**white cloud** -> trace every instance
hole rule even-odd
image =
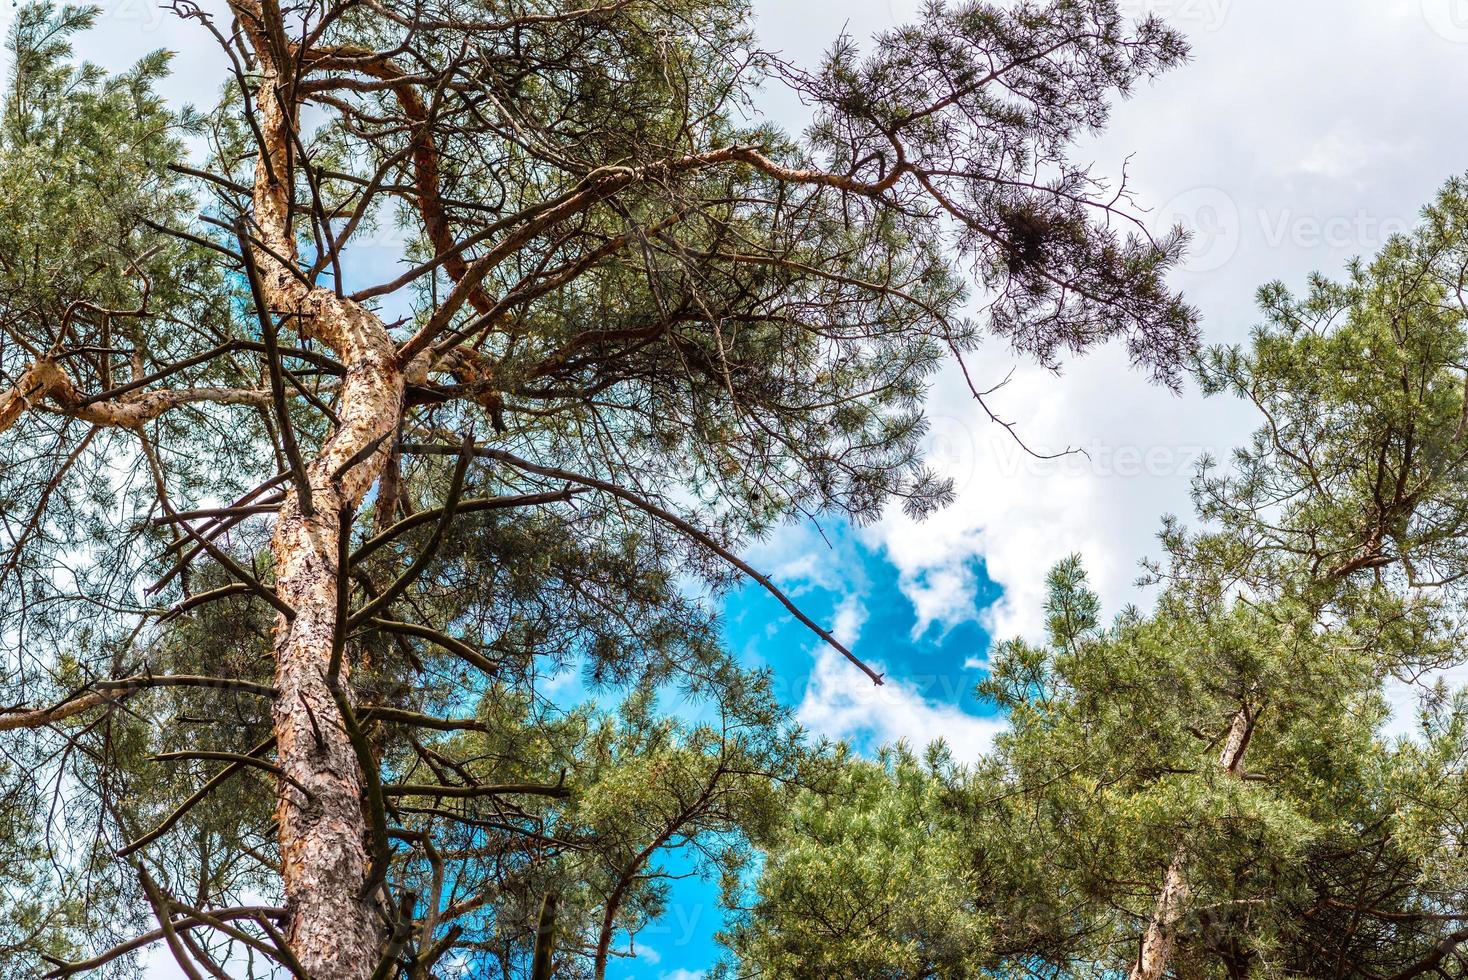
[[[807,527],[789,527],[766,542],[761,542],[753,552],[776,563],[768,575],[794,597],[814,589],[839,590],[844,586],[840,564],[831,560],[831,551],[821,540],[818,533]]]
[[[1166,211],[1168,202],[1197,202],[1197,214],[1180,216],[1197,231],[1206,260],[1173,280],[1202,311],[1205,341],[1242,341],[1255,321],[1256,288],[1277,278],[1298,287],[1314,269],[1337,274],[1351,256],[1373,253],[1391,232],[1408,224],[1445,178],[1464,169],[1460,139],[1439,122],[1455,116],[1454,97],[1468,82],[1465,38],[1446,36],[1431,11],[1454,0],[1305,0],[1285,5],[1151,0],[1131,6],[1156,10],[1188,35],[1194,59],[1117,106],[1107,130],[1073,154],[1113,179],[1130,154],[1129,184],[1157,232],[1178,216]],[[1164,513],[1190,520],[1189,474],[1199,452],[1207,448],[1226,461],[1231,447],[1244,443],[1257,420],[1237,399],[1175,396],[1147,383],[1114,348],[1068,363],[1061,377],[1024,365],[991,402],[1036,449],[1087,448],[1093,456],[1045,464],[1024,457],[972,402],[954,370],[941,376],[928,405],[935,425],[929,443],[937,468],[958,480],[957,504],[919,525],[896,513],[863,533],[899,567],[901,587],[917,613],[920,628],[977,618],[996,636],[1037,636],[1043,624],[1044,577],[1052,563],[1079,551],[1109,614],[1126,602],[1146,600],[1133,587],[1139,559],[1157,553],[1155,534]],[[1001,378],[1016,358],[995,343],[974,355],[971,366],[981,387]],[[1402,69],[1388,86],[1337,53],[1366,49]],[[972,567],[977,558],[1004,592],[998,602],[981,611]],[[810,36],[824,36],[825,23],[807,25]]]
[[[1299,158],[1298,167],[1303,173],[1327,178],[1342,179],[1355,177],[1371,166],[1395,160],[1411,153],[1411,147],[1388,142],[1361,131],[1358,125],[1344,124],[1323,135],[1307,146]]]
[[[831,631],[833,636],[848,647],[854,645],[867,618],[866,608],[853,596],[847,596],[836,610]]]
[[[954,615],[957,610],[971,608],[976,598],[977,579],[972,566],[960,560],[949,564],[916,568],[902,568],[899,585],[912,604],[916,618],[910,637],[915,641],[924,636],[934,623],[947,624],[963,617]]]
[[[888,744],[901,739],[920,749],[941,736],[960,760],[973,761],[989,748],[995,735],[1006,727],[998,718],[982,718],[967,714],[958,705],[973,681],[960,673],[910,678],[889,675],[881,687],[870,684],[835,650],[823,647],[817,654],[815,664],[796,714],[797,720],[813,732],[836,739],[870,738],[877,744]],[[866,612],[854,597],[847,597],[836,612],[834,634],[845,643],[853,644]]]
[[[838,739],[854,740],[867,736],[879,745],[904,740],[919,749],[942,737],[960,761],[974,761],[990,747],[995,736],[1007,727],[999,718],[979,718],[959,709],[957,699],[968,689],[969,681],[960,675],[912,680],[891,676],[879,688],[854,672],[844,658],[834,650],[821,650],[796,715],[798,721],[815,733]],[[929,698],[928,693],[937,693],[939,698]]]
[[[900,571],[900,586],[918,614],[918,633],[932,625],[978,620],[998,639],[1017,634],[1036,639],[1042,631],[1045,577],[1051,566],[1072,552],[1082,553],[1094,584],[1110,611],[1136,599],[1137,560],[1155,550],[1154,536],[1163,513],[1189,513],[1189,478],[1202,452],[1226,450],[1248,426],[1239,423],[1237,406],[1225,401],[1205,401],[1195,392],[1180,396],[1150,385],[1128,368],[1123,351],[1107,348],[1071,366],[1061,378],[1035,367],[1021,367],[990,404],[1006,418],[1016,421],[1026,442],[1041,454],[1078,446],[1087,452],[1049,461],[1029,456],[973,402],[955,371],[942,375],[929,403],[939,421],[929,442],[934,467],[954,479],[960,496],[953,506],[918,523],[898,512],[862,532],[869,543],[880,547]],[[982,559],[988,577],[1004,589],[999,601],[984,609],[978,605],[974,559]]]
[[[684,968],[678,968],[674,970],[665,972],[661,976],[661,980],[704,980],[705,974],[703,971],[697,971]]]

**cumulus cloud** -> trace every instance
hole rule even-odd
[[[1407,226],[1445,178],[1464,169],[1459,146],[1437,123],[1453,114],[1451,78],[1468,84],[1468,32],[1448,14],[1453,0],[1424,0],[1384,5],[1374,0],[1311,0],[1287,5],[1131,0],[1131,13],[1155,11],[1187,33],[1193,61],[1117,106],[1106,132],[1083,145],[1074,156],[1114,179],[1130,154],[1129,183],[1154,234],[1179,223],[1194,234],[1194,257],[1173,279],[1202,313],[1207,342],[1242,341],[1256,320],[1254,297],[1258,286],[1277,278],[1298,286],[1314,269],[1336,275],[1353,256],[1373,254],[1391,232]],[[1139,558],[1157,553],[1155,534],[1164,513],[1190,517],[1189,475],[1199,453],[1209,450],[1226,461],[1230,448],[1245,442],[1257,419],[1239,401],[1204,398],[1191,390],[1178,397],[1145,382],[1117,349],[1107,349],[1066,364],[1062,376],[1023,363],[991,403],[1039,451],[1084,448],[1091,454],[1048,463],[1027,458],[971,401],[956,371],[943,374],[930,400],[932,460],[960,487],[957,504],[922,524],[895,513],[865,532],[900,568],[902,589],[917,611],[921,628],[975,618],[997,636],[1037,636],[1043,623],[1044,577],[1051,564],[1073,551],[1081,553],[1108,610],[1146,598],[1133,588]],[[1400,65],[1406,74],[1388,87],[1335,55],[1365,46]],[[1001,379],[1016,359],[997,343],[975,354],[971,364],[981,385]],[[975,571],[977,559],[1004,592],[984,610]],[[1292,82],[1304,74],[1316,81],[1305,89]]]
[[[956,611],[972,606],[977,597],[978,580],[972,563],[965,561],[962,554],[956,554],[943,564],[910,563],[901,568],[900,587],[913,606],[916,618],[910,637],[915,641],[924,636],[934,624],[950,625],[961,616],[955,616]]]
[[[1018,421],[1027,443],[1038,453],[1054,453],[1073,447],[1084,451],[1057,459],[1038,459],[1028,454],[986,416],[953,373],[942,376],[930,402],[936,420],[928,443],[930,463],[955,482],[959,495],[955,505],[920,522],[895,512],[862,533],[900,569],[899,585],[918,613],[918,633],[935,623],[947,626],[976,619],[996,638],[1020,635],[1037,639],[1042,631],[1045,576],[1055,563],[1075,551],[1081,554],[1108,610],[1136,600],[1137,561],[1155,549],[1155,534],[1164,513],[1188,513],[1190,476],[1200,455],[1230,446],[1237,413],[1229,404],[1147,386],[1128,366],[1122,351],[1107,348],[1068,368],[1061,378],[1039,368],[1020,368],[991,403],[1008,418]],[[1003,591],[996,603],[981,607],[975,560]],[[1127,387],[1126,398],[1117,397],[1118,385]]]
[[[960,760],[973,761],[989,748],[996,734],[1006,727],[1001,719],[976,717],[961,710],[958,702],[971,685],[971,679],[959,673],[921,677],[888,676],[886,683],[878,688],[853,672],[848,662],[834,649],[821,648],[795,717],[811,731],[828,737],[882,745],[902,740],[919,749],[941,736]],[[844,643],[853,644],[865,619],[865,609],[855,597],[847,597],[837,611],[833,633]]]
[[[977,717],[963,712],[957,705],[957,694],[967,687],[961,678],[935,679],[930,683],[891,677],[879,688],[854,675],[848,663],[836,651],[826,650],[817,655],[817,661],[796,716],[800,723],[814,732],[837,739],[858,741],[869,738],[878,746],[904,740],[917,749],[941,737],[961,761],[976,761],[991,745],[995,736],[1006,728],[1002,719]]]

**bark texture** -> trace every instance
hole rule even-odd
[[[1170,963],[1178,931],[1190,894],[1185,868],[1190,856],[1187,844],[1182,842],[1177,848],[1166,872],[1156,905],[1143,938],[1138,958],[1129,975],[1129,980],[1162,980]],[[1252,729],[1252,719],[1246,709],[1240,709],[1233,718],[1228,735],[1219,757],[1218,764],[1229,775],[1238,776]]]
[[[289,918],[288,942],[312,980],[360,980],[373,974],[388,928],[374,895],[363,894],[372,869],[370,831],[363,801],[363,774],[327,676],[337,629],[338,553],[342,510],[356,507],[384,467],[391,435],[402,413],[406,381],[393,341],[381,319],[359,304],[301,280],[297,274],[297,250],[289,222],[292,122],[283,93],[290,84],[290,66],[280,62],[288,48],[270,27],[278,11],[241,3],[237,7],[261,62],[257,106],[264,147],[257,164],[253,200],[259,246],[253,249],[264,296],[273,313],[290,312],[298,331],[330,347],[346,369],[337,410],[340,424],[306,467],[311,507],[306,511],[298,488],[292,488],[280,509],[273,544],[277,594],[294,612],[292,619],[280,615],[276,626],[274,731],[281,778],[277,810],[282,878]],[[342,691],[349,665],[341,664]]]
[[[12,387],[0,394],[0,433],[10,428],[30,406],[45,402],[59,413],[97,425],[136,429],[157,418],[165,412],[182,404],[208,402],[224,404],[269,404],[270,394],[267,390],[220,388],[186,388],[127,392],[113,398],[85,399],[76,389],[71,379],[56,361],[47,357],[40,357],[27,368]]]

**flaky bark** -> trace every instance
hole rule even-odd
[[[278,619],[275,643],[277,699],[273,711],[278,763],[283,773],[277,810],[282,878],[290,920],[288,938],[293,952],[315,980],[356,980],[371,975],[383,932],[370,895],[364,895],[371,864],[360,767],[326,677],[336,626],[336,540],[342,530],[336,505],[352,498],[351,492],[332,489],[328,456],[325,452],[309,470],[317,510],[312,518],[302,514],[295,498],[283,510],[273,543],[279,595],[295,609],[294,620]],[[312,794],[308,799],[295,784]]]
[[[56,707],[17,710],[0,714],[0,731],[29,728],[38,728],[68,719],[91,709],[111,702],[124,695],[125,691],[99,691],[78,697]]]
[[[1185,872],[1189,849],[1181,844],[1176,851],[1165,875],[1154,912],[1142,941],[1138,959],[1130,974],[1131,980],[1160,980],[1165,973],[1175,941],[1176,929],[1189,896],[1189,890]]]
[[[281,506],[272,545],[278,595],[293,611],[293,617],[279,616],[276,627],[274,732],[281,778],[277,811],[282,880],[289,914],[288,942],[312,980],[360,980],[372,974],[387,929],[371,895],[365,894],[371,871],[369,827],[363,801],[363,774],[327,676],[337,629],[338,554],[342,511],[357,506],[386,463],[388,439],[402,415],[406,379],[383,321],[360,305],[302,281],[295,275],[296,246],[289,222],[292,119],[281,90],[292,83],[289,67],[276,60],[283,50],[274,8],[241,3],[236,6],[259,57],[258,118],[264,143],[257,165],[253,198],[259,246],[254,254],[264,296],[273,311],[291,311],[298,331],[330,347],[346,368],[337,409],[339,425],[305,469],[311,504],[308,514],[295,487]],[[349,665],[342,663],[340,677],[344,683]]]
[[[1190,893],[1186,872],[1186,866],[1190,856],[1187,843],[1179,843],[1164,878],[1156,906],[1143,938],[1138,958],[1129,975],[1129,980],[1162,980],[1170,962],[1178,930]],[[1240,709],[1234,716],[1227,739],[1218,759],[1219,766],[1229,775],[1238,777],[1252,728],[1252,722],[1246,709]]]
[[[97,425],[136,429],[157,418],[165,412],[184,404],[209,402],[221,404],[269,404],[270,394],[267,390],[224,388],[192,388],[134,391],[111,398],[88,401],[76,389],[71,379],[56,361],[42,356],[31,364],[9,389],[0,394],[0,433],[9,429],[29,407],[44,402],[62,414]]]

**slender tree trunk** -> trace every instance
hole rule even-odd
[[[1143,938],[1139,955],[1129,975],[1129,980],[1163,980],[1174,949],[1177,933],[1190,893],[1186,875],[1186,867],[1190,855],[1187,843],[1180,843],[1176,849],[1164,878],[1155,909]],[[1228,737],[1219,757],[1219,766],[1230,775],[1238,775],[1252,728],[1252,721],[1246,709],[1241,708],[1234,716]]]
[[[369,825],[364,809],[362,772],[327,677],[337,625],[338,553],[342,510],[359,504],[385,465],[391,435],[401,417],[406,381],[392,340],[381,320],[362,306],[299,278],[297,251],[289,220],[292,110],[282,98],[292,72],[277,61],[286,48],[270,39],[279,29],[279,10],[272,3],[235,2],[260,62],[260,82],[256,96],[257,117],[264,145],[256,168],[253,231],[262,245],[252,251],[266,302],[274,313],[290,312],[297,331],[330,347],[346,367],[336,411],[340,424],[304,470],[311,497],[308,508],[294,485],[279,511],[272,546],[277,594],[295,613],[277,620],[274,643],[276,698],[273,715],[278,765],[282,768],[277,811],[281,873],[289,917],[288,942],[311,980],[362,980],[372,974],[389,930],[376,896],[363,894],[371,872]],[[348,666],[344,662],[339,677],[345,683]],[[379,448],[357,459],[379,439]]]
[[[547,893],[544,897],[540,913],[532,965],[531,980],[552,980],[555,948],[555,928],[558,899],[554,893]]]
[[[1139,956],[1130,973],[1131,980],[1162,980],[1173,950],[1177,926],[1189,895],[1185,869],[1188,853],[1186,846],[1180,845],[1176,850],[1164,878],[1155,909],[1143,938]]]

